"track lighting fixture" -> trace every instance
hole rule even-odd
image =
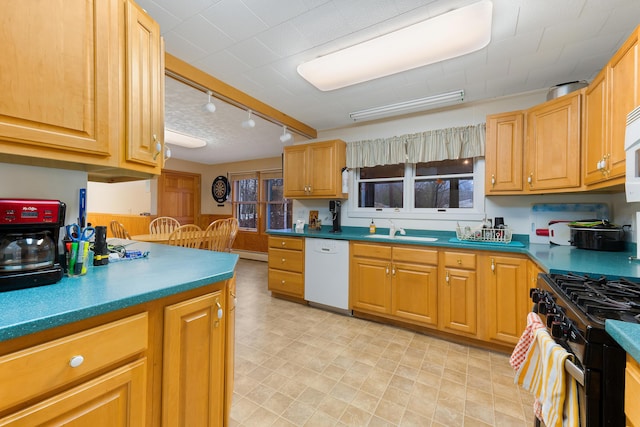
[[[282,143],[289,141],[292,137],[291,133],[287,132],[287,127],[285,126],[283,126],[283,133],[280,137],[281,142],[284,142]]]
[[[254,120],[251,117],[252,111],[250,110],[248,110],[248,119],[242,122],[242,127],[246,129],[253,128],[254,128],[256,124]]]
[[[207,92],[208,96],[208,102],[202,106],[203,111],[211,112],[212,113],[216,111],[216,107],[214,103],[211,101],[212,91],[208,90]]]

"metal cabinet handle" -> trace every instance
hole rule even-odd
[[[531,186],[532,186],[533,180],[533,173],[530,173],[530,174],[527,179],[528,184]]]
[[[389,269],[389,265],[387,265],[385,270],[387,275],[388,275],[390,270]]]
[[[283,240],[281,243],[281,246],[285,246],[286,244],[285,240],[284,242]]]
[[[492,258],[491,261],[491,268],[492,272],[496,273],[495,272],[495,267],[496,269],[495,262],[494,258]]]
[[[222,319],[223,315],[224,312],[220,303],[219,300],[216,300],[217,311],[217,315],[218,319]]]
[[[76,368],[82,365],[84,361],[84,357],[81,355],[75,355],[74,357],[73,355],[69,361],[69,366],[72,368]]]
[[[285,263],[286,261],[285,257],[284,259],[283,257],[281,260],[282,263]]]
[[[445,280],[448,286],[450,284],[450,280],[449,271],[446,271]]]
[[[395,276],[396,274],[396,269],[394,264],[392,267],[392,275]]]
[[[496,181],[495,176],[493,173],[491,176],[491,183],[492,187],[494,186]]]

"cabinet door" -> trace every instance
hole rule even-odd
[[[117,130],[118,98],[117,1],[113,0],[69,0],[61,2],[25,1],[5,3],[0,14],[0,44],[2,51],[0,68],[0,140],[7,141],[0,144],[4,152],[61,160],[78,161],[87,158],[87,162],[100,163],[110,154],[110,141],[118,138]]]
[[[338,191],[338,179],[340,166],[335,164],[335,155],[336,145],[331,143],[324,143],[310,144],[308,147],[308,184],[310,187],[310,194],[313,196],[334,196]]]
[[[477,312],[476,271],[451,268],[444,269],[444,276],[441,280],[442,284],[439,289],[441,306],[440,307],[439,316],[442,320],[442,329],[452,332],[474,335],[477,333]]]
[[[224,310],[225,295],[221,290],[170,306],[165,308],[165,322],[162,394],[162,426],[207,426],[216,427],[222,425],[224,414],[224,362],[225,318],[218,316],[220,310]]]
[[[561,190],[578,187],[581,179],[580,170],[580,93],[576,92],[548,102],[528,110],[527,117],[527,180],[530,191]]]
[[[126,4],[126,41],[127,45],[126,66],[126,93],[127,97],[126,140],[126,161],[141,164],[153,168],[159,165],[163,158],[162,142],[164,138],[163,109],[162,97],[164,91],[163,68],[161,62],[161,42],[159,25],[153,20],[135,3],[129,0]],[[156,155],[158,142],[161,146],[160,154]]]
[[[486,271],[485,283],[487,287],[486,304],[488,319],[488,339],[515,345],[523,332],[522,319],[526,323],[528,300],[527,259],[502,256],[486,256],[484,261],[489,267]]]
[[[628,113],[640,103],[640,88],[638,80],[639,55],[638,50],[638,32],[634,33],[616,53],[609,63],[609,92],[608,96],[610,109],[608,118],[610,147],[607,153],[607,162],[608,178],[613,178],[625,175],[626,171],[624,144],[625,140],[626,120]]]
[[[25,409],[0,419],[0,426],[28,426],[59,425],[105,427],[145,426],[146,400],[146,359],[142,359],[112,371],[108,373]]]
[[[437,326],[437,266],[394,262],[392,268],[391,303],[391,314],[418,323]]]
[[[584,160],[583,164],[584,172],[584,183],[587,185],[599,182],[605,177],[605,157],[607,150],[606,119],[607,87],[605,78],[606,74],[606,68],[593,80],[585,91],[584,104],[584,127],[583,138]]]
[[[523,188],[523,161],[524,139],[524,114],[519,111],[509,113],[487,116],[486,152],[485,156],[486,174],[485,182],[486,194],[499,194],[505,192],[521,192]]]
[[[236,312],[236,280],[235,276],[228,282],[227,299],[226,334],[225,341],[225,391],[224,426],[230,426],[229,422],[234,388],[235,356],[235,342]]]
[[[391,264],[390,260],[370,259],[357,257],[353,257],[351,265],[351,309],[360,309],[374,313],[389,314],[391,309],[390,305],[391,293],[391,278],[390,274]]]
[[[284,197],[291,198],[303,197],[307,195],[308,184],[305,172],[307,168],[307,163],[306,148],[303,144],[298,146],[289,146],[284,148],[284,168],[283,172],[284,186]]]

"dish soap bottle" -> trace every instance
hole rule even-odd
[[[376,226],[372,218],[369,228],[370,235],[371,234],[375,234],[376,230]]]

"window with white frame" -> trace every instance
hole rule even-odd
[[[436,212],[475,212],[482,209],[482,191],[474,191],[478,173],[473,159],[458,159],[410,164],[388,165],[358,168],[355,174],[355,187],[357,194],[357,204],[352,208],[362,213],[390,210],[397,212],[429,213]]]

